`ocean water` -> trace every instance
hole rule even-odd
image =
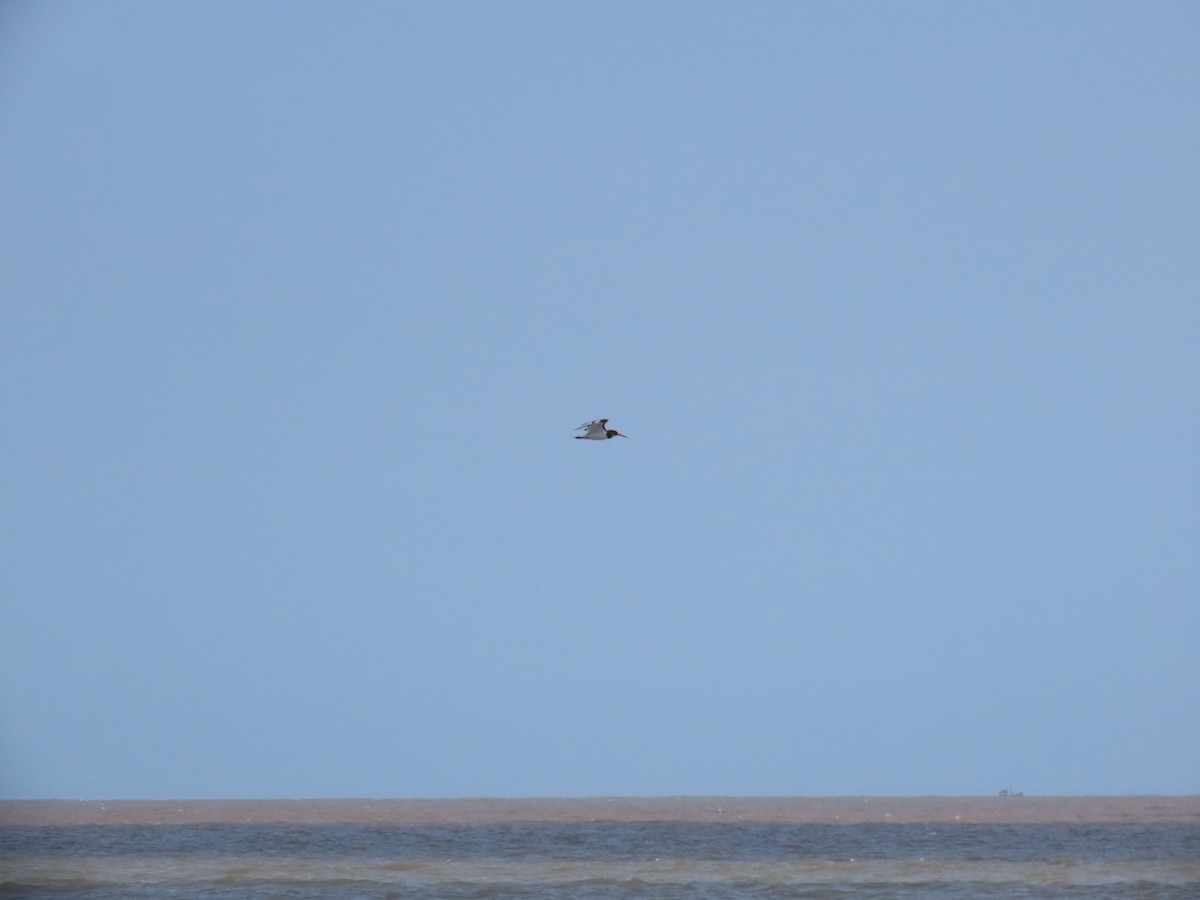
[[[1200,798],[988,798],[664,798],[553,800],[411,800],[119,802],[0,801],[0,897],[111,899],[120,898],[332,898],[665,898],[1138,898],[1142,900],[1196,900],[1200,895]]]

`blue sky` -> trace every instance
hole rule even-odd
[[[1200,8],[1192,3],[518,3],[78,2],[7,4],[0,12],[0,363],[5,438],[0,529],[0,796],[81,798],[754,794],[1200,793],[1200,481],[1197,466],[1200,371]],[[606,416],[629,441],[575,442],[573,427]]]

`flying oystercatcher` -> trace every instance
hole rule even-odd
[[[627,438],[627,436],[614,429],[608,429],[607,426],[608,419],[597,419],[579,426],[576,430],[586,430],[586,434],[574,436],[576,439],[605,440],[618,436]]]

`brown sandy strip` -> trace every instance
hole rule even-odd
[[[722,822],[817,824],[903,823],[907,824],[1200,823],[1200,796],[1052,797],[997,796],[979,797],[685,797],[543,799],[539,798],[415,799],[211,800],[142,801],[0,800],[0,826],[251,824],[368,824],[406,826],[504,823],[637,822]]]

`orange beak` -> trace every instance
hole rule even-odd
[[[616,432],[616,436],[619,436],[627,438],[628,436],[623,434],[619,432]]]

